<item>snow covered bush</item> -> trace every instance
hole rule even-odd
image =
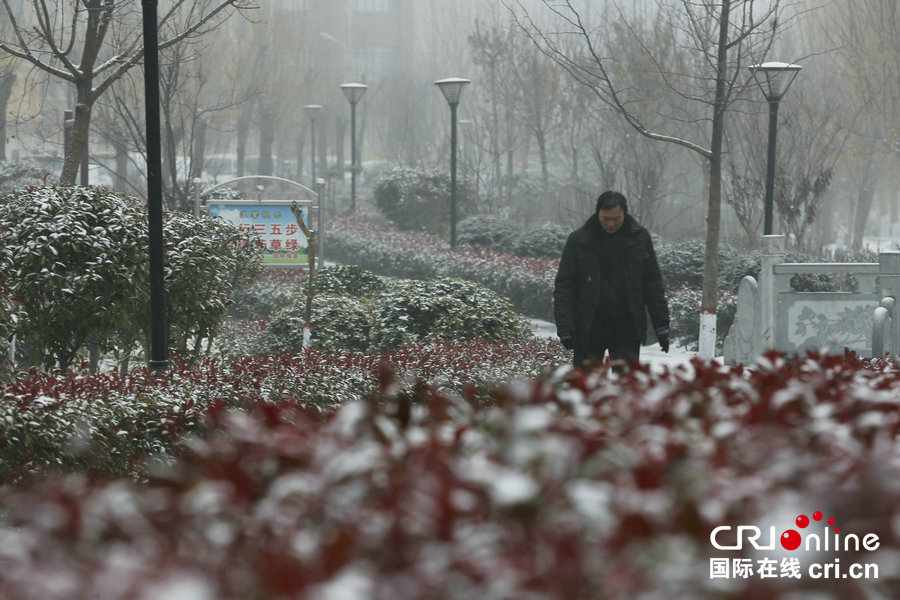
[[[315,272],[315,295],[322,294],[333,296],[338,295],[345,295],[373,299],[387,288],[387,284],[375,274],[357,265],[349,265],[338,264],[334,265],[327,265]],[[302,278],[300,282],[300,296],[304,295],[306,291],[306,283],[309,278]]]
[[[9,287],[12,268],[12,255],[10,250],[4,242],[4,237],[0,234],[0,356],[6,357],[10,350],[9,345],[15,324],[23,315],[18,313],[16,301],[11,297]],[[1,374],[6,369],[0,369]]]
[[[531,316],[547,319],[552,317],[552,288],[558,261],[513,256],[507,253],[461,246],[454,252],[450,251],[446,240],[421,232],[404,232],[347,217],[335,222],[329,233],[328,252],[336,260],[349,264],[355,264],[381,275],[419,279],[439,277],[454,277],[478,282],[510,300],[515,308]]]
[[[184,212],[172,212],[165,214],[164,235],[166,246],[165,287],[167,297],[166,308],[166,322],[169,328],[169,347],[181,357],[200,355],[202,340],[215,336],[231,302],[231,296],[234,289],[252,281],[263,272],[258,240],[255,233],[238,229],[222,219],[198,218]]]
[[[559,259],[571,230],[556,223],[543,223],[528,229],[517,236],[511,246],[511,252],[518,256],[522,256],[540,258]]]
[[[427,344],[408,344],[389,354],[363,354],[345,351],[325,352],[313,349],[292,353],[244,355],[223,360],[204,359],[192,365],[176,360],[163,375],[152,375],[145,367],[126,374],[77,371],[47,373],[34,369],[18,374],[14,380],[0,384],[0,486],[18,481],[30,474],[56,472],[89,472],[104,477],[123,475],[139,480],[146,476],[148,457],[157,463],[168,461],[177,453],[174,448],[180,436],[203,431],[203,414],[211,407],[244,407],[273,403],[301,407],[316,415],[329,413],[342,404],[366,398],[376,389],[385,369],[394,370],[403,381],[403,389],[414,389],[416,377],[426,379],[446,392],[458,395],[473,391],[483,395],[516,377],[536,377],[548,369],[571,360],[558,342],[533,337],[521,342],[509,343],[478,340],[433,340]]]
[[[640,370],[620,375],[605,369],[587,373],[566,368],[532,382],[516,382],[485,395],[450,396],[423,382],[407,391],[384,370],[369,401],[347,403],[326,417],[272,400],[245,411],[208,410],[204,437],[192,437],[173,454],[181,457],[173,468],[155,470],[146,483],[83,477],[38,479],[0,488],[0,596],[20,600],[169,598],[260,599],[386,598],[435,600],[537,598],[544,600],[719,598],[900,598],[897,556],[900,551],[900,467],[895,440],[900,433],[900,371],[890,362],[872,366],[851,355],[786,358],[770,353],[752,370],[699,361],[667,372]],[[760,527],[760,545],[794,525],[797,515],[814,515],[815,510],[834,520],[842,536],[876,534],[877,552],[757,550],[746,540],[736,549],[718,550],[711,543],[716,528]],[[878,566],[878,578],[815,578],[812,564],[867,563]],[[712,558],[751,565],[744,577],[716,578]],[[774,576],[756,570],[761,560],[774,561]],[[823,532],[823,524],[810,522],[803,535]]]
[[[370,300],[344,295],[317,294],[313,300],[310,322],[311,338],[310,342],[312,348],[328,352],[341,350],[349,352],[366,352],[370,345],[370,337],[373,321],[374,303]],[[303,348],[303,327],[305,322],[306,304],[305,296],[299,296],[294,302],[274,313],[268,323],[271,352],[300,352]]]
[[[513,242],[520,233],[520,229],[517,223],[509,219],[494,215],[473,215],[462,220],[457,227],[457,242],[462,245],[505,251],[510,251]]]
[[[654,235],[654,244],[662,274],[668,288],[675,289],[686,286],[691,288],[700,289],[703,277],[705,254],[705,243],[700,240],[691,240],[679,242],[664,242]],[[727,244],[720,244],[718,261],[718,286],[720,290],[730,290],[736,292],[743,277],[749,275],[758,277],[760,267],[759,254],[743,252]]]
[[[16,326],[19,342],[27,346],[33,363],[67,368],[85,344],[90,343],[106,346],[115,342],[119,331],[132,325],[136,309],[146,305],[148,294],[148,261],[146,257],[146,222],[141,206],[132,198],[100,188],[47,186],[27,189],[8,196],[0,203],[0,236],[11,257],[6,278],[10,296],[18,298],[27,317]]]
[[[700,327],[700,309],[702,297],[702,290],[683,287],[666,292],[669,302],[671,325],[671,338],[692,351],[697,351]],[[737,293],[729,290],[719,291],[717,306],[716,321],[716,339],[717,355],[721,353],[725,338],[735,318],[737,305]]]
[[[423,343],[433,336],[449,339],[470,339],[477,338],[496,341],[522,339],[527,333],[527,328],[514,311],[510,301],[480,284],[453,278],[444,277],[435,279],[398,281],[387,291],[376,298],[376,306],[372,340],[373,347],[380,351],[390,351],[408,342]]]
[[[17,339],[26,347],[31,363],[68,368],[88,343],[102,350],[116,346],[128,349],[139,342],[149,346],[149,261],[147,251],[146,212],[136,199],[101,188],[44,186],[16,192],[0,202],[0,236],[12,259],[7,276],[9,295],[18,299],[26,316],[16,324]],[[187,356],[188,349],[199,351],[199,339],[213,335],[224,314],[233,286],[256,277],[262,268],[254,236],[222,221],[196,217],[183,213],[168,213],[164,224],[166,305],[171,347]]]
[[[449,232],[450,210],[450,186],[449,175],[443,171],[402,167],[394,169],[380,179],[374,187],[373,192],[377,208],[388,219],[402,230],[422,230],[444,235]],[[468,202],[464,184],[459,183],[457,200],[457,219],[463,219],[467,210]]]
[[[306,275],[306,269],[288,268],[271,268],[265,270],[256,279],[236,286],[232,294],[232,303],[229,307],[229,314],[235,318],[255,321],[269,318],[272,313],[296,300],[300,292],[298,288],[298,281]]]

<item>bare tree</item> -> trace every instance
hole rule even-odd
[[[833,2],[826,5],[822,12],[821,31],[836,50],[832,64],[841,75],[831,77],[832,85],[843,86],[838,94],[848,98],[860,110],[852,125],[854,134],[848,148],[852,151],[850,176],[855,186],[856,202],[852,218],[851,247],[859,251],[879,183],[882,179],[882,166],[887,164],[895,165],[900,153],[900,7],[897,3],[880,0],[856,0],[852,2]]]
[[[607,21],[623,23],[628,29],[633,43],[653,66],[652,71],[632,72],[616,60],[624,55],[621,48],[604,45],[602,37],[582,17],[581,12],[571,0],[542,0],[543,7],[552,14],[562,26],[557,32],[538,26],[520,0],[505,0],[516,21],[535,43],[576,81],[589,88],[598,100],[615,109],[630,126],[647,138],[680,146],[700,155],[708,163],[707,222],[701,317],[700,356],[709,358],[714,355],[716,311],[718,293],[717,278],[721,212],[722,156],[726,114],[747,83],[745,67],[763,58],[774,39],[785,1],[725,0],[702,2],[683,0],[673,7],[658,1],[655,20],[666,23],[673,35],[667,46],[660,47],[658,38],[646,39],[634,19],[621,10]],[[635,75],[646,77],[650,72],[657,82],[648,95],[629,78]],[[574,55],[562,42],[574,37],[580,41],[582,51]],[[665,113],[658,112],[660,94],[674,107]],[[693,124],[693,132],[686,132],[685,122]],[[659,26],[648,31],[660,31]]]
[[[9,0],[2,0],[3,11],[10,24],[12,34],[0,41],[0,49],[30,63],[33,67],[54,77],[72,83],[75,88],[75,105],[73,129],[66,151],[60,182],[73,185],[87,139],[94,105],[113,83],[142,61],[144,51],[140,23],[140,3],[133,0],[76,0],[72,2],[53,2],[49,0],[30,0],[34,27],[30,27],[18,17]],[[186,39],[202,35],[218,25],[235,11],[255,8],[254,0],[172,0],[159,21],[160,31],[172,33],[159,41],[159,49],[163,50]]]

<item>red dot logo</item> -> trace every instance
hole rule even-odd
[[[806,528],[809,524],[809,518],[805,515],[799,515],[796,519],[796,525],[800,528]]]
[[[813,518],[815,521],[819,521],[821,520],[823,516],[821,512],[819,511],[815,511],[813,514]]]
[[[787,550],[791,551],[795,550],[800,546],[802,539],[800,533],[794,530],[790,529],[782,533],[780,540],[783,547]]]

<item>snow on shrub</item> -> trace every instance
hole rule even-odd
[[[667,291],[671,320],[671,338],[692,351],[697,351],[700,327],[699,309],[702,298],[702,290],[685,287]],[[719,292],[718,296],[716,317],[717,349],[720,354],[726,336],[735,318],[737,306],[737,294],[730,291],[724,290]]]
[[[566,363],[571,359],[558,342],[535,337],[515,343],[451,340],[433,340],[426,344],[410,344],[384,355],[336,351],[328,353],[313,349],[290,354],[243,356],[226,360],[205,359],[193,366],[177,360],[164,375],[153,376],[144,368],[122,375],[116,373],[62,372],[47,373],[33,369],[0,386],[0,485],[18,480],[28,473],[55,471],[86,471],[143,478],[148,454],[158,461],[169,461],[176,436],[200,429],[203,421],[198,416],[210,406],[247,407],[263,402],[289,403],[316,414],[330,412],[336,406],[366,397],[376,388],[382,363],[389,365],[403,378],[427,377],[444,390],[459,394],[465,389],[488,390],[517,376],[536,377],[549,366]]]
[[[511,252],[518,256],[554,259],[559,259],[571,230],[556,223],[542,223],[526,230],[517,236],[511,246]]]
[[[507,251],[511,249],[512,244],[521,231],[518,224],[513,220],[495,215],[473,215],[462,220],[457,226],[457,242],[462,245]]]
[[[387,284],[375,274],[356,265],[327,265],[315,272],[315,294],[338,295],[345,295],[373,299],[387,288]],[[309,278],[303,278],[300,282],[302,295],[306,293],[305,286]]]
[[[312,348],[328,352],[342,350],[350,352],[366,352],[370,345],[370,336],[373,323],[374,303],[370,300],[344,295],[331,295],[318,292],[313,299],[310,321],[311,338],[310,342]],[[303,331],[306,320],[306,296],[300,296],[296,301],[274,313],[268,324],[269,341],[271,352],[300,352],[303,348]]]
[[[199,356],[202,340],[215,336],[226,314],[234,288],[256,279],[263,269],[256,233],[242,231],[223,219],[198,218],[184,212],[170,212],[165,214],[164,231],[166,246],[165,290],[167,295],[166,310],[166,322],[169,327],[169,347],[181,356]]]
[[[421,230],[443,234],[449,232],[450,210],[449,192],[450,188],[449,175],[443,171],[404,167],[398,167],[383,176],[374,186],[373,193],[376,205],[379,211],[399,228],[403,230]],[[464,218],[469,203],[467,199],[465,185],[461,184],[458,191],[457,218]]]
[[[6,277],[10,295],[18,299],[27,316],[20,321],[16,329],[20,342],[27,345],[34,363],[67,368],[86,342],[106,346],[115,342],[119,331],[131,327],[136,308],[146,306],[150,286],[139,284],[148,280],[145,215],[135,199],[100,188],[47,186],[26,189],[8,196],[0,205],[0,236],[11,257]]]
[[[328,239],[328,253],[336,260],[349,264],[355,264],[381,275],[415,279],[425,279],[437,277],[453,277],[478,282],[510,300],[517,309],[531,316],[547,319],[552,318],[552,288],[558,264],[556,260],[519,257],[483,249],[460,247],[454,252],[450,251],[446,240],[420,232],[404,232],[363,222],[350,217],[335,222]]]
[[[377,393],[367,401],[346,404],[324,420],[287,405],[267,403],[245,412],[209,411],[207,437],[188,440],[176,468],[160,470],[144,485],[79,477],[30,482],[0,490],[0,596],[21,599],[170,597],[175,589],[198,598],[289,598],[510,599],[821,597],[899,597],[900,576],[895,567],[900,548],[897,437],[900,432],[898,367],[884,362],[873,368],[852,355],[786,358],[770,353],[752,371],[699,361],[667,372],[634,371],[620,376],[604,368],[590,373],[565,368],[536,381],[514,383],[485,398],[470,393],[459,400],[425,384],[397,393],[397,382],[382,371]],[[842,533],[879,535],[878,553],[798,553],[802,577],[712,579],[709,558],[722,555],[709,542],[714,527],[748,525],[792,527],[795,516],[817,510],[835,519]],[[813,579],[805,569],[811,561],[829,562],[839,556],[842,566],[868,561],[881,566],[878,579]],[[724,555],[756,565],[761,555],[748,543]]]
[[[102,350],[120,346],[130,348],[138,341],[148,346],[149,297],[146,212],[136,199],[101,188],[48,186],[27,189],[7,197],[0,205],[1,243],[11,256],[10,271],[5,275],[10,296],[18,298],[27,317],[18,321],[16,335],[30,353],[31,363],[67,368],[87,344],[94,344]],[[185,356],[188,349],[198,353],[200,339],[213,335],[222,319],[234,286],[254,278],[262,269],[253,234],[238,229],[220,220],[200,219],[184,213],[167,213],[164,225],[168,337],[171,345]]]
[[[232,291],[232,303],[229,307],[229,314],[239,319],[256,320],[267,319],[272,313],[296,300],[301,291],[297,288],[298,281],[306,275],[306,269],[286,268],[271,268],[266,270],[254,280],[240,284]]]
[[[433,336],[449,339],[469,339],[478,338],[495,341],[522,339],[528,330],[514,311],[510,301],[478,283],[451,278],[438,278],[426,280],[407,280],[395,282],[390,289],[376,298],[375,318],[372,333],[372,346],[379,351],[390,351],[408,342],[423,343]]]

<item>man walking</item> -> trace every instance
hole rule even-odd
[[[593,360],[602,361],[607,350],[612,360],[620,360],[630,364],[639,360],[640,345],[645,342],[648,312],[662,351],[669,352],[669,313],[663,282],[649,232],[628,214],[626,197],[618,191],[607,191],[598,197],[595,212],[584,225],[570,234],[564,248],[555,282],[554,297],[554,313],[558,336],[565,347],[574,350],[574,365],[582,366]]]

